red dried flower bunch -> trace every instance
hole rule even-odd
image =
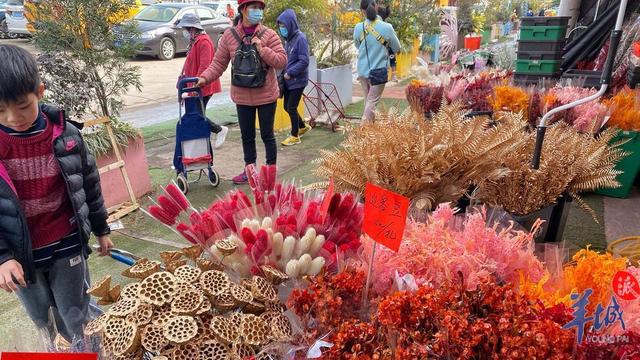
[[[365,285],[365,273],[346,271],[334,276],[327,274],[314,277],[307,289],[294,289],[288,301],[288,305],[299,317],[315,319],[317,327],[313,330],[319,335],[323,335],[339,327],[344,321],[357,318],[361,307],[362,296]]]

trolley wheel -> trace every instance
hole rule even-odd
[[[208,174],[208,178],[211,185],[211,186],[216,187],[218,187],[220,183],[220,179],[219,175],[214,169],[210,168],[209,167]]]
[[[331,129],[333,133],[337,132],[338,128],[339,128],[339,124],[337,123],[332,123],[331,125]]]
[[[308,121],[308,123],[311,128],[315,128],[317,125],[317,123],[315,119],[312,119]]]
[[[185,195],[189,192],[189,185],[186,176],[183,174],[179,174],[177,177],[176,181],[179,188]]]

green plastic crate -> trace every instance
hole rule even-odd
[[[621,183],[621,187],[614,189],[601,189],[597,191],[597,193],[606,196],[620,198],[626,198],[629,196],[635,180],[640,170],[640,132],[636,131],[624,131],[612,140],[612,143],[623,141],[627,141],[620,147],[626,152],[630,154],[621,160],[616,166],[616,170],[622,171],[623,173],[617,176],[617,180]]]
[[[527,41],[557,41],[564,40],[566,35],[567,27],[565,26],[522,26],[520,32],[520,40]]]
[[[558,72],[561,64],[561,60],[526,60],[518,59],[516,62],[516,73],[519,74],[549,75],[553,75]]]

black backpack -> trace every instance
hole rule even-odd
[[[235,29],[231,28],[231,32],[239,43],[233,60],[231,73],[232,81],[232,85],[244,88],[259,88],[265,85],[267,74],[267,69],[264,65],[256,47],[252,44],[248,44],[240,38]],[[265,30],[257,34],[259,39],[265,32]],[[251,38],[247,34],[244,38]]]

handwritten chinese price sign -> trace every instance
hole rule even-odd
[[[612,286],[615,293],[620,299],[631,301],[637,299],[640,295],[640,285],[637,279],[632,274],[627,271],[619,271],[613,276]]]
[[[53,354],[49,353],[2,353],[0,359],[3,360],[97,360],[98,358],[97,354],[93,353],[89,354],[90,353],[81,354],[83,353],[57,353]]]
[[[368,183],[365,192],[364,220],[362,230],[376,242],[396,252],[399,250],[403,235],[406,223],[406,219],[409,206],[409,199],[403,196],[372,184]]]

